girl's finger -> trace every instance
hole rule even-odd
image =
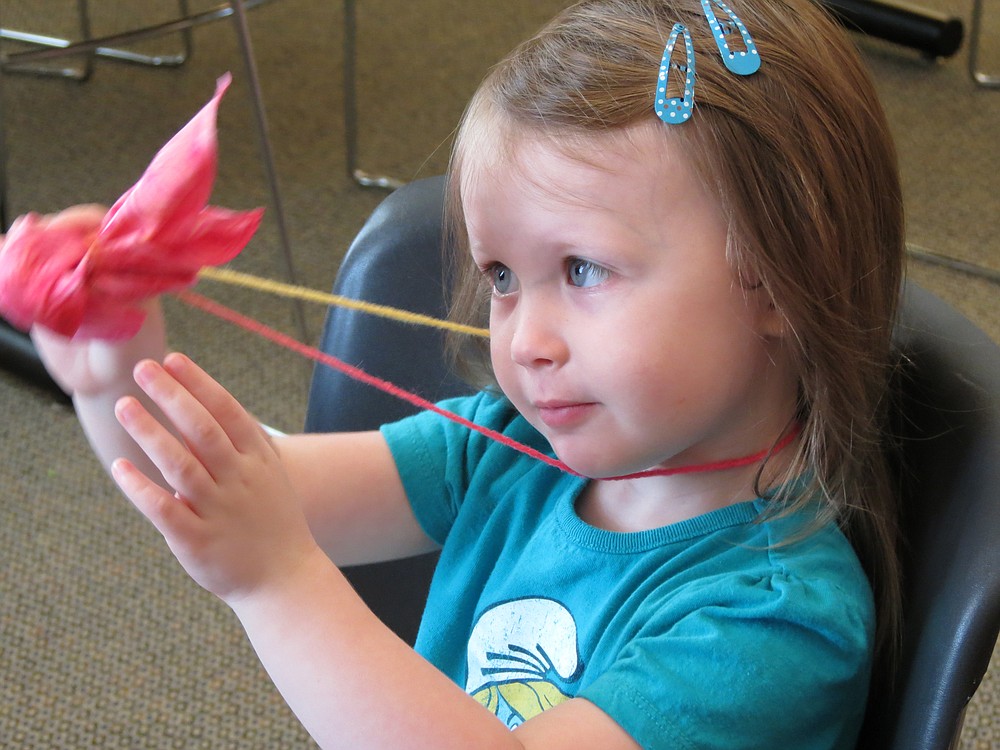
[[[192,453],[212,478],[219,480],[225,474],[234,454],[234,446],[228,435],[213,415],[199,399],[162,366],[152,361],[148,360],[139,363],[135,369],[136,382],[162,412]],[[176,357],[167,357],[171,361],[176,361]]]
[[[125,397],[116,404],[115,415],[122,426],[160,472],[166,482],[183,497],[198,497],[214,483],[214,478],[201,461],[169,430],[149,413],[135,398]]]
[[[125,459],[118,459],[111,466],[112,476],[122,491],[136,507],[167,540],[182,534],[190,528],[193,515],[192,509],[182,500],[166,491],[139,471],[135,466]]]
[[[267,444],[259,426],[232,394],[189,358],[182,354],[172,353],[164,360],[164,367],[194,398],[198,400],[227,436],[233,447],[241,453],[250,453],[259,450]]]

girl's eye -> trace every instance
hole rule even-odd
[[[584,288],[596,286],[606,280],[609,275],[609,271],[601,266],[589,261],[580,259],[573,259],[569,261],[567,269],[567,275],[569,283],[574,286]]]
[[[493,290],[497,295],[507,295],[517,290],[517,278],[509,268],[501,264],[497,263],[492,266],[488,269],[488,276],[492,284]]]

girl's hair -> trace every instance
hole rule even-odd
[[[901,605],[895,482],[890,466],[886,424],[893,362],[891,338],[899,296],[904,252],[904,227],[900,186],[892,137],[873,86],[847,37],[813,0],[736,0],[731,5],[754,39],[761,57],[759,72],[742,78],[725,69],[698,0],[584,0],[563,12],[490,71],[469,106],[458,133],[448,185],[448,242],[455,250],[456,287],[451,316],[469,324],[486,325],[489,310],[480,275],[470,260],[461,204],[463,170],[486,150],[504,157],[518,137],[540,137],[570,145],[646,123],[659,123],[664,138],[682,146],[708,188],[717,196],[730,222],[727,250],[736,273],[764,289],[785,320],[787,342],[799,379],[801,438],[784,480],[806,477],[810,491],[774,498],[776,512],[790,511],[821,497],[824,519],[837,518],[851,540],[871,580],[877,601],[879,654],[895,654]],[[654,89],[666,40],[678,21],[690,29],[697,63],[692,119],[679,125],[660,125],[653,108]],[[481,386],[491,382],[488,347],[465,338],[450,347]]]

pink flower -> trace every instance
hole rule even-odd
[[[138,182],[120,197],[100,222],[78,209],[49,218],[30,213],[14,221],[0,250],[0,313],[13,325],[26,330],[37,323],[67,337],[121,339],[135,335],[145,316],[139,304],[143,299],[193,285],[202,266],[228,263],[250,240],[262,219],[263,209],[239,212],[207,205],[216,176],[217,156],[216,120],[219,103],[231,80],[228,74],[219,79],[214,97],[157,153]]]

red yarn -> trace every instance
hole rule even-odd
[[[433,412],[504,445],[572,475],[583,476],[559,460],[493,430],[474,423],[388,381],[368,373],[314,347],[305,344],[258,321],[191,291],[185,290],[175,294],[179,299],[194,307],[263,337],[278,345],[332,368],[352,378],[410,403],[421,409]],[[648,470],[606,479],[621,480],[727,470],[751,465],[781,451],[789,445],[799,433],[801,427],[797,424],[774,447],[748,456],[720,461],[669,468]]]

